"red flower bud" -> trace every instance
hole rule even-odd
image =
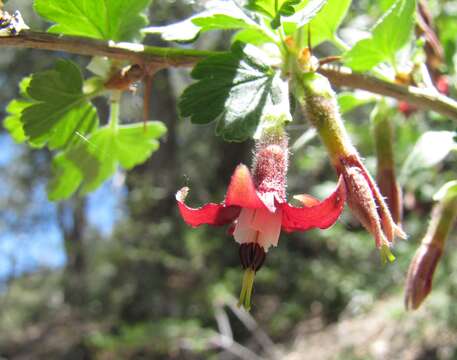
[[[408,309],[417,309],[428,295],[432,288],[432,284],[433,276],[444,249],[445,243],[457,217],[457,196],[452,191],[451,187],[448,195],[445,193],[440,202],[434,207],[431,220],[427,232],[410,265],[407,275],[405,293],[405,307]],[[446,190],[446,184],[443,188]]]
[[[432,288],[432,282],[434,273],[443,251],[443,249],[432,244],[421,244],[415,254],[408,271],[406,283],[405,304],[406,309],[417,309],[428,295]]]
[[[384,245],[390,247],[396,235],[406,239],[406,235],[402,230],[393,220],[390,212],[377,186],[360,160],[357,154],[340,158],[340,165],[337,166],[338,173],[342,174],[345,181],[347,192],[347,202],[353,213],[365,228],[374,236],[377,248],[381,248]]]
[[[336,96],[327,79],[320,74],[309,73],[302,76],[295,89],[295,93],[303,108],[305,115],[317,131],[326,148],[334,167],[339,175],[343,177],[346,186],[347,202],[353,213],[367,230],[374,236],[377,245],[383,255],[389,259],[393,258],[388,250],[396,235],[405,239],[405,233],[396,225],[384,200],[377,186],[361,161],[357,151],[354,147],[344,126],[338,107]]]
[[[381,193],[386,197],[385,199],[389,209],[393,220],[396,224],[400,225],[402,220],[403,206],[402,195],[402,191],[400,186],[396,178],[395,173],[393,169],[384,168],[380,168],[377,173],[376,179],[380,189]]]
[[[396,224],[400,225],[402,217],[402,197],[401,188],[396,178],[395,164],[394,139],[394,128],[390,120],[392,111],[385,102],[380,101],[373,110],[371,116],[371,120],[373,128],[373,133],[375,141],[377,164],[377,171],[376,178],[381,194],[385,196],[387,204],[393,219]]]

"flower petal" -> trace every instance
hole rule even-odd
[[[236,167],[236,168],[231,178],[231,181],[228,188],[225,201],[225,206],[238,206],[244,208],[258,209],[265,208],[265,204],[261,200],[258,195],[249,169],[245,165],[241,164]]]
[[[286,203],[281,205],[283,212],[282,225],[282,229],[287,232],[300,231],[305,231],[317,227],[323,229],[330,227],[339,217],[344,207],[346,195],[345,186],[342,177],[340,177],[336,190],[326,199],[318,204],[313,206],[297,208]]]
[[[180,213],[184,221],[189,225],[193,227],[197,227],[203,224],[218,226],[224,225],[233,222],[239,215],[241,208],[237,206],[227,206],[223,204],[219,204],[209,203],[200,208],[189,208],[184,202],[190,188],[184,187],[176,193],[176,200],[177,200]]]

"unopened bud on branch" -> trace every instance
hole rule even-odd
[[[367,230],[374,236],[377,246],[388,259],[393,258],[388,250],[396,235],[405,239],[405,233],[396,225],[388,208],[376,184],[363,164],[347,133],[340,115],[335,94],[326,78],[316,73],[305,73],[296,86],[296,95],[302,106],[307,118],[317,130],[325,146],[333,164],[338,174],[343,176],[345,182],[347,194],[347,202],[353,213]]]
[[[377,165],[377,170],[376,179],[381,192],[386,198],[387,204],[393,219],[396,224],[400,225],[402,217],[402,195],[401,188],[397,180],[396,176],[393,141],[394,132],[390,116],[390,109],[383,103],[379,103],[372,112],[371,118],[376,149]]]
[[[457,215],[457,195],[453,194],[452,196],[444,196],[438,204],[434,208],[432,212],[432,217],[427,232],[414,256],[409,268],[406,281],[405,296],[405,308],[414,310],[418,308],[429,294],[432,288],[432,282],[434,273],[444,250],[446,240],[455,222]]]

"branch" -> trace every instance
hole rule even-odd
[[[149,46],[133,43],[118,43],[111,41],[104,41],[90,38],[46,33],[25,30],[14,36],[0,37],[0,47],[8,47],[29,48],[55,51],[59,51],[81,55],[96,56],[105,56],[114,59],[127,61],[140,64],[147,63],[158,69],[159,68],[191,66],[204,58],[216,53],[216,52],[174,48],[169,48]]]
[[[349,68],[341,67],[336,67],[325,66],[318,71],[328,78],[332,85],[339,87],[340,86],[348,87],[356,89],[365,90],[376,94],[395,98],[401,101],[405,101],[416,106],[421,109],[426,110],[432,110],[444,116],[457,120],[457,102],[454,100],[433,90],[411,86],[402,86],[376,78],[372,76],[353,72]]]
[[[124,60],[133,63],[148,64],[157,69],[172,67],[183,67],[192,66],[197,62],[211,55],[218,54],[219,52],[185,49],[156,47],[130,43],[118,43],[87,38],[30,31],[26,30],[16,36],[0,37],[0,47],[11,47],[30,48],[64,52],[82,55],[95,56],[105,56],[113,59]],[[334,86],[341,86],[369,91],[373,93],[406,101],[424,110],[432,110],[457,121],[457,102],[450,98],[431,90],[411,86],[407,87],[382,80],[369,75],[354,73],[348,68],[337,68],[329,66],[325,66],[318,71],[326,76]]]

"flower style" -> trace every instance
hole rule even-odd
[[[181,215],[186,223],[194,228],[204,224],[219,226],[231,224],[231,232],[236,240],[240,245],[240,258],[242,265],[246,270],[240,297],[240,304],[249,309],[250,300],[255,272],[259,270],[265,260],[266,254],[271,246],[277,246],[281,229],[288,233],[296,231],[304,231],[314,228],[324,229],[330,227],[338,218],[343,210],[345,199],[345,189],[344,182],[340,179],[337,188],[328,198],[321,202],[308,195],[299,195],[295,197],[304,206],[296,207],[288,204],[286,200],[286,180],[288,161],[287,137],[282,129],[263,134],[257,142],[252,175],[248,168],[242,164],[238,165],[233,174],[224,200],[221,204],[210,203],[196,209],[188,207],[184,202],[189,190],[184,188],[177,192],[176,197]]]

